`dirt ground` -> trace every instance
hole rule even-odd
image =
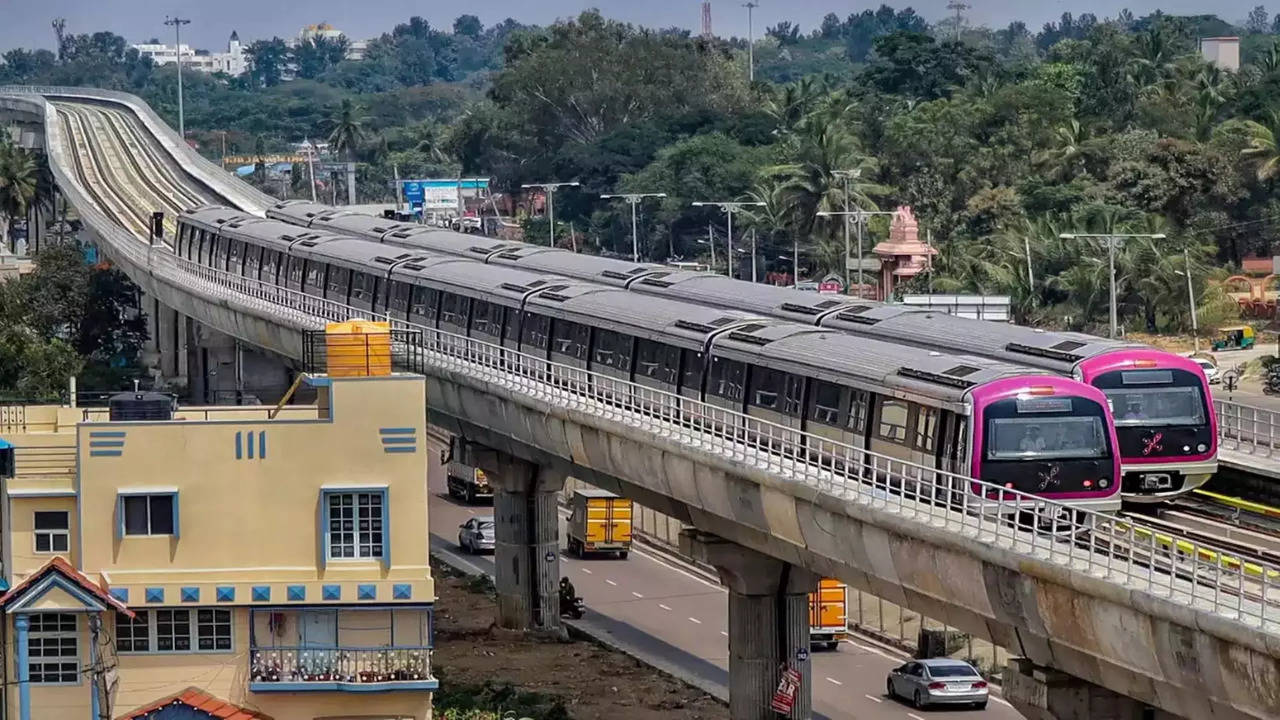
[[[435,647],[432,664],[443,669],[445,683],[478,684],[487,681],[508,683],[517,688],[560,698],[573,720],[604,718],[615,720],[727,720],[729,710],[713,698],[623,654],[587,641],[558,642],[552,639],[541,639],[492,627],[496,604],[490,594],[471,591],[467,579],[446,575],[441,568],[434,568],[438,598],[435,605]]]

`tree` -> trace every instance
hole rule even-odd
[[[344,98],[329,122],[329,129],[328,142],[335,152],[346,155],[352,161],[364,134],[363,123],[364,119],[359,109],[350,98]]]
[[[925,99],[934,99],[949,96],[953,88],[963,85],[968,77],[979,74],[993,65],[993,59],[989,53],[962,43],[950,41],[939,43],[931,36],[916,32],[896,32],[879,38],[875,42],[876,58],[862,71],[861,78],[884,92]]]
[[[252,43],[244,50],[249,64],[249,73],[253,87],[274,87],[281,82],[288,67],[290,56],[289,49],[285,41],[278,37],[274,37],[270,40],[260,40]]]
[[[1240,120],[1226,123],[1217,130],[1221,134],[1234,133],[1243,137],[1248,144],[1240,153],[1242,157],[1250,159],[1254,164],[1256,178],[1260,181],[1270,181],[1280,175],[1280,112],[1273,110],[1268,115],[1265,122],[1250,120]]]
[[[1264,33],[1268,32],[1270,25],[1270,20],[1268,12],[1264,6],[1258,5],[1251,10],[1248,15],[1245,24],[1245,29],[1251,33]]]
[[[479,38],[484,30],[483,24],[477,16],[469,14],[464,14],[456,18],[453,24],[453,34],[475,39]]]
[[[28,207],[35,197],[38,177],[38,169],[34,156],[26,150],[8,143],[0,135],[0,241],[7,245],[10,226],[13,220],[24,216]]]
[[[332,69],[345,59],[350,43],[344,35],[333,38],[318,36],[299,42],[292,50],[291,57],[296,69],[297,78],[315,79]]]

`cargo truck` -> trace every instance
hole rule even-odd
[[[614,553],[621,559],[627,558],[632,542],[632,502],[607,491],[589,488],[574,490],[571,505],[571,513],[568,523],[567,542],[569,552],[579,557],[592,553]]]
[[[834,650],[847,635],[847,586],[838,580],[823,577],[820,581],[818,590],[810,594],[810,635],[811,645],[823,647]]]
[[[481,500],[493,500],[493,490],[483,470],[473,464],[463,440],[457,436],[453,436],[447,449],[441,451],[441,462],[446,467],[448,492],[450,496],[464,500],[469,505]]]

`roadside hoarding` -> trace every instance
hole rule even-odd
[[[489,180],[485,178],[450,178],[448,179],[419,179],[402,181],[402,190],[405,203],[415,212],[442,212],[460,214],[460,203],[467,198],[479,198],[489,195]]]

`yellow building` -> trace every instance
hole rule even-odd
[[[316,406],[285,408],[273,417],[272,408],[197,408],[167,411],[164,403],[128,402],[119,413],[159,413],[159,419],[111,421],[108,411],[50,407],[0,408],[0,435],[15,447],[16,475],[3,481],[3,569],[10,588],[4,596],[7,718],[99,718],[100,703],[108,703],[109,717],[184,720],[211,718],[306,720],[314,718],[424,719],[430,717],[433,586],[428,564],[425,381],[416,375],[363,378],[306,377],[319,396]]]

